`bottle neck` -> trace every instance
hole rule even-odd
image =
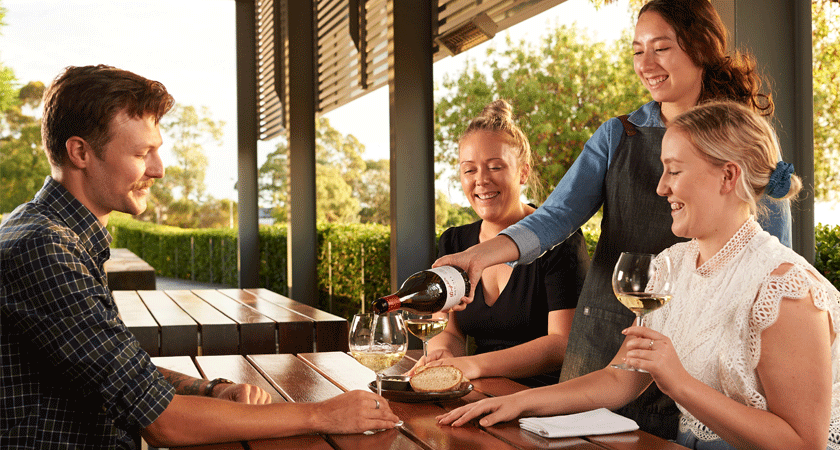
[[[391,312],[400,309],[402,303],[399,296],[393,294],[380,298],[387,303],[387,308],[385,312]]]

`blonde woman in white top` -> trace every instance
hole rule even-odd
[[[840,318],[840,293],[803,258],[761,229],[755,220],[757,199],[764,195],[783,200],[795,196],[802,186],[791,165],[779,160],[778,142],[767,120],[731,101],[702,104],[677,117],[664,136],[661,157],[664,168],[657,190],[672,206],[673,234],[693,239],[664,250],[676,267],[674,299],[663,308],[645,316],[644,326],[625,329],[626,340],[613,362],[624,361],[650,374],[607,368],[564,383],[473,403],[439,417],[440,422],[457,426],[479,416],[482,427],[519,417],[564,414],[604,407],[615,409],[631,401],[653,382],[677,403],[682,413],[678,443],[696,449],[758,448],[765,449],[840,449],[840,346],[836,339]]]

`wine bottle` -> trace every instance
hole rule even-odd
[[[400,309],[422,314],[429,314],[443,310],[447,310],[459,303],[462,297],[469,295],[470,291],[470,284],[468,276],[462,269],[454,266],[443,266],[414,273],[407,279],[396,293],[375,300],[371,306],[374,313],[381,314]]]

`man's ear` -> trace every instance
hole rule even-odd
[[[721,191],[722,193],[726,193],[730,192],[734,190],[740,177],[742,174],[741,169],[739,165],[731,161],[724,164],[722,168],[723,174],[723,181]]]
[[[91,146],[83,139],[74,135],[65,142],[69,163],[73,165],[76,168],[81,169],[86,168],[91,158],[94,157]]]

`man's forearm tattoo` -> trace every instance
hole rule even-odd
[[[204,382],[204,380],[195,378],[181,373],[161,368],[158,369],[165,379],[175,388],[177,394],[184,395],[201,395],[202,391],[201,386]]]

